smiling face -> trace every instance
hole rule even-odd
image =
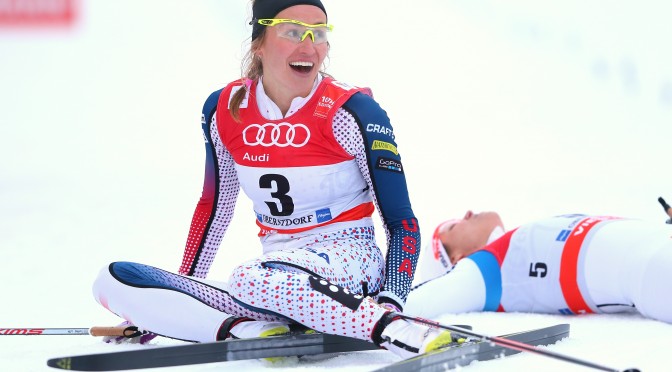
[[[329,49],[328,43],[314,44],[313,38],[309,37],[298,43],[280,35],[280,29],[276,26],[267,26],[262,44],[255,54],[261,59],[263,66],[263,83],[265,92],[281,109],[288,108],[293,98],[307,96],[312,89],[316,77]],[[290,19],[300,21],[309,24],[323,24],[327,21],[325,13],[318,7],[310,5],[296,5],[283,10],[274,17],[278,19]]]
[[[485,246],[493,230],[498,226],[503,228],[503,224],[499,215],[495,212],[483,212],[476,214],[468,210],[462,219],[451,225],[445,225],[439,232],[439,236],[453,264],[472,253]]]

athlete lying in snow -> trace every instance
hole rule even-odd
[[[430,244],[421,251],[413,289],[404,310],[409,314],[432,318],[441,314],[480,311],[498,311],[570,314],[636,312],[656,320],[672,323],[672,228],[667,225],[607,216],[564,215],[533,222],[505,232],[500,216],[496,212],[473,213],[469,210],[462,219],[446,221],[435,229]]]

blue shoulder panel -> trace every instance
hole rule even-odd
[[[210,94],[210,95],[206,100],[203,106],[202,113],[202,123],[204,120],[206,124],[207,123],[206,127],[208,127],[209,132],[209,125],[216,110],[219,98],[220,95],[223,89],[220,89]]]
[[[468,258],[475,262],[478,267],[485,282],[486,294],[486,298],[483,311],[497,311],[501,302],[502,290],[501,269],[494,255],[490,252],[484,250],[480,250],[468,256]]]
[[[370,173],[381,211],[387,223],[395,224],[405,219],[414,218],[408,193],[401,157],[398,151],[393,129],[387,114],[373,98],[361,92],[352,96],[342,107],[353,115],[359,126],[365,143]]]

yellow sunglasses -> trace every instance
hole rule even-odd
[[[264,26],[270,27],[275,26],[279,36],[290,40],[297,43],[303,42],[309,35],[314,44],[321,44],[327,42],[327,33],[333,31],[333,25],[325,24],[308,24],[300,21],[289,19],[258,19],[253,21],[249,24],[257,23]]]

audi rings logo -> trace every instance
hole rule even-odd
[[[277,124],[273,123],[267,123],[262,125],[256,124],[250,125],[243,130],[243,140],[246,145],[251,146],[255,146],[260,145],[264,147],[276,146],[281,147],[301,147],[307,144],[310,138],[310,132],[307,126],[303,124],[299,124],[281,123]]]

